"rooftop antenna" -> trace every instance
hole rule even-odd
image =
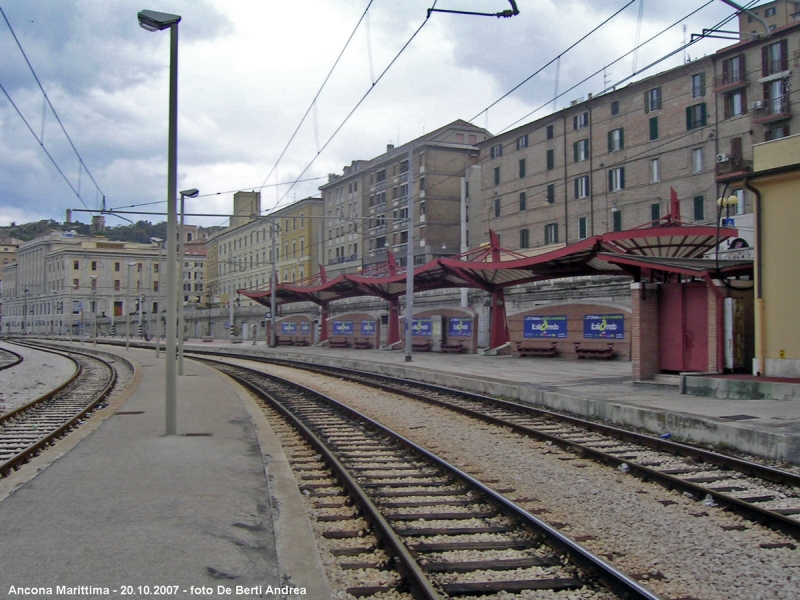
[[[641,27],[643,16],[644,0],[640,0],[638,18],[635,39],[633,56],[632,73],[635,74],[638,55],[638,49],[640,38]],[[684,26],[684,32],[685,30],[685,24]]]

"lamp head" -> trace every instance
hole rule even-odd
[[[181,197],[196,198],[199,194],[199,190],[195,188],[191,189],[185,190],[180,192]]]
[[[151,244],[152,243],[159,243],[163,242],[163,239],[156,237],[150,237]]]
[[[137,16],[141,27],[149,31],[157,31],[165,29],[177,24],[181,21],[181,16],[172,14],[148,10],[142,10]]]

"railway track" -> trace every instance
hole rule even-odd
[[[441,406],[549,443],[575,455],[604,464],[647,481],[653,481],[669,489],[677,490],[709,507],[719,506],[800,540],[800,475],[715,452],[499,399],[423,383],[348,369],[321,366],[284,359],[249,359],[321,373]]]
[[[74,352],[62,353],[36,345],[36,349],[61,354],[76,363],[76,372],[70,379],[58,388],[19,408],[0,417],[0,477],[7,476],[79,424],[86,414],[98,406],[110,393],[116,381],[116,371],[111,365],[95,357]]]
[[[400,574],[386,585],[348,589],[352,595],[365,596],[388,591],[409,591],[415,598],[436,598],[521,592],[527,590],[569,590],[569,598],[657,598],[651,592],[505,497],[502,490],[493,490],[440,458],[331,398],[283,379],[240,366],[204,359],[208,363],[238,380],[275,409],[301,433],[313,450],[290,449],[292,460],[309,474],[302,476],[301,489],[318,499],[320,508],[345,508],[329,518],[340,524],[328,536],[356,541],[340,551],[350,568],[381,569],[392,567]],[[349,510],[337,487],[344,486],[355,508]],[[378,545],[391,559],[375,562],[373,553]],[[367,542],[373,534],[377,539],[375,545]]]
[[[15,352],[4,348],[0,348],[0,371],[10,368],[19,364],[23,361],[23,357]]]

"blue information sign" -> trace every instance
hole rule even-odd
[[[300,323],[300,330],[301,334],[305,334],[307,335],[311,333],[311,323],[307,321]]]
[[[281,325],[281,334],[292,335],[296,334],[297,330],[297,322],[282,322]]]
[[[584,338],[591,339],[624,339],[624,314],[597,314],[593,315],[584,315]]]
[[[566,338],[568,332],[567,327],[568,321],[566,316],[558,316],[547,315],[543,316],[525,316],[523,323],[523,338]]]
[[[468,317],[462,318],[458,318],[454,317],[449,319],[448,333],[448,337],[472,337],[472,318]]]
[[[413,319],[412,324],[412,334],[415,336],[432,336],[433,332],[432,321],[431,319]]]
[[[353,321],[333,321],[333,335],[353,335]]]
[[[369,320],[361,321],[361,334],[368,336],[374,336],[376,331],[376,326],[375,321]]]

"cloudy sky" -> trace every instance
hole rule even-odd
[[[165,210],[169,49],[169,32],[148,32],[138,26],[137,11],[144,9],[180,14],[179,101],[179,189],[198,188],[203,195],[187,204],[187,212],[225,214],[231,212],[233,191],[263,188],[262,207],[267,210],[316,193],[319,185],[354,159],[369,159],[384,152],[387,142],[399,145],[460,117],[497,134],[523,118],[520,124],[551,113],[556,86],[556,65],[549,66],[506,99],[484,110],[618,11],[625,9],[559,60],[557,108],[616,83],[682,45],[683,41],[734,13],[722,0],[516,0],[521,14],[509,19],[434,13],[426,23],[426,13],[435,0],[373,0],[345,53],[281,161],[276,163],[336,59],[370,3],[366,0],[163,0],[151,4],[137,0],[0,0],[0,6],[36,74],[35,78],[3,17],[0,21],[0,225],[52,218],[63,222],[66,208],[98,208],[104,195],[107,207],[157,212]],[[709,38],[657,65],[650,74],[678,65],[687,58],[698,58],[732,42]],[[438,0],[435,8],[495,12],[511,7],[506,0]],[[224,217],[187,219],[191,224],[216,225],[227,223]],[[374,82],[423,23],[418,34],[373,88]],[[618,59],[646,40],[673,24],[665,33],[633,54]],[[335,136],[346,116],[371,87],[372,92]],[[56,114],[45,104],[37,76]],[[90,214],[76,213],[77,220],[89,222]],[[602,73],[568,91],[597,70]],[[109,217],[108,226],[125,223]],[[155,223],[165,218],[145,216]]]

